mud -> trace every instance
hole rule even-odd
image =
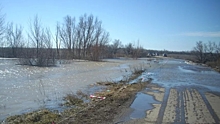
[[[219,84],[220,75],[211,69],[207,67],[196,65],[191,65],[181,60],[168,59],[160,62],[160,68],[152,70],[152,73],[156,73],[152,77],[153,80],[151,86],[145,90],[146,93],[153,96],[157,100],[162,102],[155,104],[151,104],[155,107],[153,109],[146,111],[146,117],[139,119],[135,119],[124,122],[127,124],[136,123],[140,124],[149,123],[155,124],[166,123],[190,123],[211,124],[220,122],[220,115],[219,110],[217,107],[220,103],[219,98],[220,100],[220,93],[218,89],[220,88],[220,82]]]

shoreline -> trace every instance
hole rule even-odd
[[[49,68],[42,68],[26,66],[19,66],[14,64],[15,60],[9,60],[10,63],[7,64],[8,60],[2,60],[1,68],[5,69],[0,72],[2,74],[0,77],[2,86],[0,92],[0,96],[2,100],[0,102],[0,107],[2,111],[0,112],[1,120],[8,116],[17,114],[24,113],[36,110],[42,106],[46,106],[55,110],[59,104],[59,102],[66,94],[70,93],[74,93],[79,90],[86,91],[88,87],[96,82],[105,81],[109,81],[114,82],[119,81],[131,75],[135,67],[141,68],[143,64],[148,67],[148,65],[144,63],[148,63],[147,59],[134,60],[132,59],[126,60],[122,60],[107,60],[107,62],[76,62],[64,64],[62,66]],[[44,93],[40,91],[45,91],[45,96]],[[48,102],[45,104],[43,103]]]
[[[179,87],[162,87],[154,83],[140,84],[136,83],[132,84],[126,84],[126,82],[121,81],[117,85],[110,82],[100,82],[96,84],[100,85],[104,85],[108,88],[98,93],[93,94],[97,96],[106,97],[104,100],[94,99],[90,103],[82,104],[78,108],[74,108],[68,111],[64,114],[54,113],[56,114],[51,117],[55,116],[59,119],[60,118],[68,118],[64,121],[54,121],[57,123],[114,123],[123,123],[127,124],[138,123],[173,123],[177,122],[186,123],[220,123],[219,119],[220,117],[220,112],[218,109],[218,105],[220,102],[220,93],[204,90],[199,89],[201,88],[187,86],[182,89]],[[145,111],[146,117],[138,119],[129,118],[130,114],[134,111],[130,106],[134,101],[138,92],[139,92],[153,96],[153,99],[161,103],[152,103],[153,107],[152,109]],[[77,112],[76,116],[75,114],[69,118],[68,114],[70,115]],[[129,80],[125,80],[129,83],[133,76],[132,75]],[[44,112],[51,113],[44,110],[40,110]],[[134,75],[135,79],[140,76],[135,76]],[[139,79],[135,81],[142,81]],[[82,107],[86,109],[82,110]],[[38,111],[37,113],[42,113]],[[33,115],[28,116],[34,116]]]
[[[37,122],[46,123],[54,121],[54,122],[59,123],[67,123],[71,122],[75,123],[80,123],[86,121],[86,123],[95,122],[95,124],[99,116],[104,116],[101,114],[99,115],[98,113],[93,116],[91,116],[95,113],[98,112],[104,114],[107,121],[101,119],[100,121],[105,122],[110,122],[108,121],[115,119],[112,117],[118,116],[118,115],[123,108],[129,108],[130,104],[134,101],[136,93],[145,87],[145,85],[149,83],[149,81],[139,83],[140,80],[137,80],[138,82],[132,84],[128,84],[129,81],[133,80],[134,76],[136,78],[140,76],[144,71],[139,72],[139,71],[129,77],[130,79],[125,81],[121,81],[118,83],[105,83],[102,85],[106,85],[107,86],[106,90],[99,92],[95,93],[96,96],[101,96],[107,98],[102,100],[94,99],[94,101],[90,97],[90,102],[88,103],[81,103],[80,101],[73,104],[77,106],[76,107],[68,109],[61,113],[54,112],[46,109],[42,109],[32,112],[20,115],[11,116],[6,119],[5,121],[9,123],[32,123],[36,121]],[[43,118],[45,118],[42,120],[38,120],[38,117]],[[87,118],[83,118],[86,116],[84,115],[93,117]],[[72,114],[73,114],[72,117],[68,117],[68,116]],[[66,118],[67,117],[67,119],[62,120],[62,118]],[[99,83],[97,84],[101,85],[103,84]],[[113,112],[113,114],[109,113]],[[75,113],[79,113],[78,114],[74,114]],[[75,118],[74,120],[73,122],[73,118]]]

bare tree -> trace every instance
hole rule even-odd
[[[60,37],[59,33],[60,35],[59,30],[60,32],[60,27],[59,23],[57,23],[56,28],[55,38],[56,48],[56,52],[59,59],[60,57],[60,49],[61,43],[59,37]]]
[[[23,42],[22,29],[23,29],[21,25],[20,26],[16,25],[16,26],[14,29],[13,23],[9,23],[7,26],[6,35],[7,42],[9,43],[9,47],[13,48],[12,49],[13,58],[14,57],[18,57],[18,49],[20,49],[20,51],[23,46]]]
[[[43,31],[42,36],[42,40],[44,45],[43,48],[52,49],[53,48],[53,44],[51,38],[52,35],[50,29],[49,28],[45,28]]]
[[[114,57],[116,57],[117,52],[118,50],[122,45],[120,40],[119,39],[115,39],[112,46],[112,52]]]
[[[5,30],[5,25],[4,27],[5,23],[5,15],[3,14],[1,14],[1,7],[0,10],[0,41],[2,41],[2,38],[4,34]]]
[[[43,66],[50,66],[55,64],[54,58],[54,54],[52,52],[52,46],[51,33],[49,29],[47,28],[43,28],[39,19],[38,16],[35,16],[33,23],[33,24],[30,25],[30,33],[28,35],[29,38],[33,44],[33,46],[32,50],[34,50],[33,55],[26,57],[31,59],[28,59],[30,65]]]
[[[39,48],[41,48],[43,44],[42,43],[43,41],[42,40],[43,28],[41,27],[41,23],[37,15],[36,15],[34,19],[33,26],[31,23],[30,26],[30,34],[28,34],[28,36],[31,40],[34,46],[35,48],[36,46],[36,58],[38,58],[39,54]]]
[[[56,64],[55,57],[55,53],[53,51],[53,43],[51,39],[51,32],[49,28],[46,28],[43,33],[42,36],[44,45],[45,45],[43,50],[46,52],[43,52],[43,55],[46,57],[41,57],[46,60],[46,66],[54,65]],[[42,55],[42,52],[41,53]]]
[[[193,51],[192,51],[196,58],[198,62],[204,63],[207,61],[207,57],[206,59],[207,55],[206,52],[207,54],[207,49],[208,49],[206,44],[202,44],[204,43],[201,41],[197,42],[196,41],[196,45],[193,49]]]
[[[93,14],[88,16],[85,14],[79,18],[79,22],[77,28],[77,36],[76,40],[77,44],[77,48],[79,59],[82,55],[82,58],[86,59],[99,60],[97,59],[101,56],[103,49],[103,45],[104,43],[105,45],[109,35],[102,27],[102,22],[98,20],[98,17],[94,18]]]
[[[80,28],[84,25],[83,24],[79,22],[77,29],[77,33],[76,36],[77,34],[76,41],[76,47],[77,51],[76,49],[77,53],[77,58],[80,59],[81,59],[81,51],[83,38],[82,35],[82,28]]]
[[[106,52],[106,49],[105,49],[109,42],[109,32],[104,31],[104,32],[101,39],[100,46],[100,50],[101,56],[103,59],[102,55],[103,57]]]
[[[214,42],[209,41],[207,46],[207,50],[208,56],[209,61],[217,61],[220,57],[220,41],[219,44],[217,44]]]
[[[143,51],[143,47],[141,47],[140,43],[139,45],[139,41],[138,39],[136,47],[134,47],[132,56],[134,59],[138,59],[136,58],[141,57],[141,55]]]
[[[86,58],[88,52],[90,52],[91,45],[92,45],[95,39],[94,33],[95,29],[96,23],[98,23],[98,19],[96,18],[95,22],[94,19],[93,15],[87,16],[87,14],[85,14],[79,18],[79,23],[78,28],[80,32],[78,36],[80,37],[82,44],[81,43],[82,47],[83,53],[82,52],[83,58]]]
[[[4,46],[5,44],[3,40],[5,31],[5,15],[1,13],[1,7],[0,10],[0,40],[1,54],[3,55],[0,55],[4,57],[4,50],[3,52]]]
[[[97,61],[101,58],[102,58],[103,53],[103,49],[106,44],[108,43],[109,39],[109,33],[105,31],[102,27],[102,23],[100,20],[99,22],[97,18],[94,24],[94,31],[93,38],[91,43],[92,43],[93,48],[91,52],[91,57],[93,61]]]
[[[64,22],[61,28],[60,29],[59,33],[60,39],[62,42],[64,46],[64,47],[68,49],[69,57],[72,58],[74,57],[75,48],[76,32],[75,22],[75,18],[70,17],[72,16],[67,16],[64,18]]]
[[[207,45],[207,49],[208,59],[210,61],[215,61],[216,59],[215,50],[216,46],[215,42],[213,42],[209,41]]]
[[[129,44],[125,45],[125,52],[127,55],[128,56],[133,54],[134,47],[132,46],[135,46],[131,43],[127,43]]]
[[[218,45],[216,43],[215,48],[215,53],[217,54],[218,60],[220,57],[220,41]]]
[[[87,53],[91,52],[91,47],[93,43],[94,45],[95,39],[95,33],[97,33],[96,31],[98,28],[98,26],[101,26],[101,20],[100,22],[96,16],[95,20],[93,15],[91,15],[86,18],[86,14],[84,17],[85,21],[84,24],[85,26],[83,27],[86,27],[86,31],[83,40],[84,38],[83,43],[84,41],[83,46],[84,53],[83,51],[84,57],[85,57]]]
[[[99,38],[97,34],[97,38],[94,46],[95,46],[92,52],[93,53],[92,56],[93,54],[92,59],[94,61],[99,61],[101,57],[102,59],[104,54],[102,53],[105,53],[104,49],[107,44],[108,44],[109,38],[109,33],[105,31],[102,29],[101,37],[100,35]]]
[[[95,28],[94,41],[95,39],[93,46],[92,52],[91,56],[92,60],[96,61],[99,60],[99,53],[100,55],[99,48],[100,43],[99,45],[101,34],[102,36],[102,32],[101,21],[98,26],[98,23],[96,26],[95,24],[96,27]]]

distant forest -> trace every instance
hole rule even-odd
[[[83,59],[95,61],[98,61],[103,58],[113,58],[119,55],[120,57],[123,53],[123,56],[137,58],[142,56],[144,51],[143,47],[140,46],[138,41],[135,43],[129,43],[125,45],[122,45],[121,41],[117,39],[113,41],[113,44],[109,44],[109,33],[103,28],[102,23],[98,18],[91,15],[83,14],[85,15],[80,16],[78,22],[75,18],[68,15],[64,17],[63,22],[57,22],[55,34],[52,34],[49,28],[43,27],[37,14],[34,19],[30,24],[29,30],[26,35],[24,35],[22,26],[15,24],[11,22],[6,24],[5,17],[2,13],[0,16],[0,57],[4,57],[23,58],[23,62],[24,64],[44,66],[53,65],[56,59]]]
[[[81,59],[94,61],[98,61],[104,58],[128,57],[136,59],[140,57],[146,57],[158,55],[167,54],[175,55],[175,58],[181,58],[180,55],[188,55],[191,57],[185,58],[201,63],[220,63],[220,43],[210,42],[207,44],[205,44],[201,41],[197,42],[196,45],[192,51],[184,52],[176,52],[164,50],[160,51],[152,50],[147,50],[143,48],[140,44],[138,40],[132,43],[124,44],[118,39],[113,40],[111,45],[110,42],[109,32],[103,28],[102,21],[92,15],[85,14],[80,16],[78,20],[74,17],[68,15],[63,18],[63,22],[57,22],[56,29],[53,34],[50,29],[41,25],[43,25],[37,15],[34,18],[32,22],[30,22],[29,30],[25,35],[23,32],[23,27],[12,22],[5,22],[5,15],[0,12],[0,57],[20,58],[20,64],[32,65],[39,66],[48,66],[55,65],[57,60],[62,59]],[[194,54],[194,57],[190,56]]]

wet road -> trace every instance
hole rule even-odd
[[[151,108],[147,108],[146,114],[144,118],[141,117],[125,122],[129,124],[132,123],[159,123],[157,124],[166,123],[178,123],[182,124],[189,123],[198,123],[207,124],[220,123],[220,111],[219,107],[220,101],[220,74],[207,67],[196,65],[189,64],[182,60],[166,59],[160,61],[157,67],[153,69],[148,71],[154,74],[150,77],[154,80],[143,93],[153,96],[157,102],[153,103]],[[144,104],[150,104],[147,100],[143,100],[139,103]]]

